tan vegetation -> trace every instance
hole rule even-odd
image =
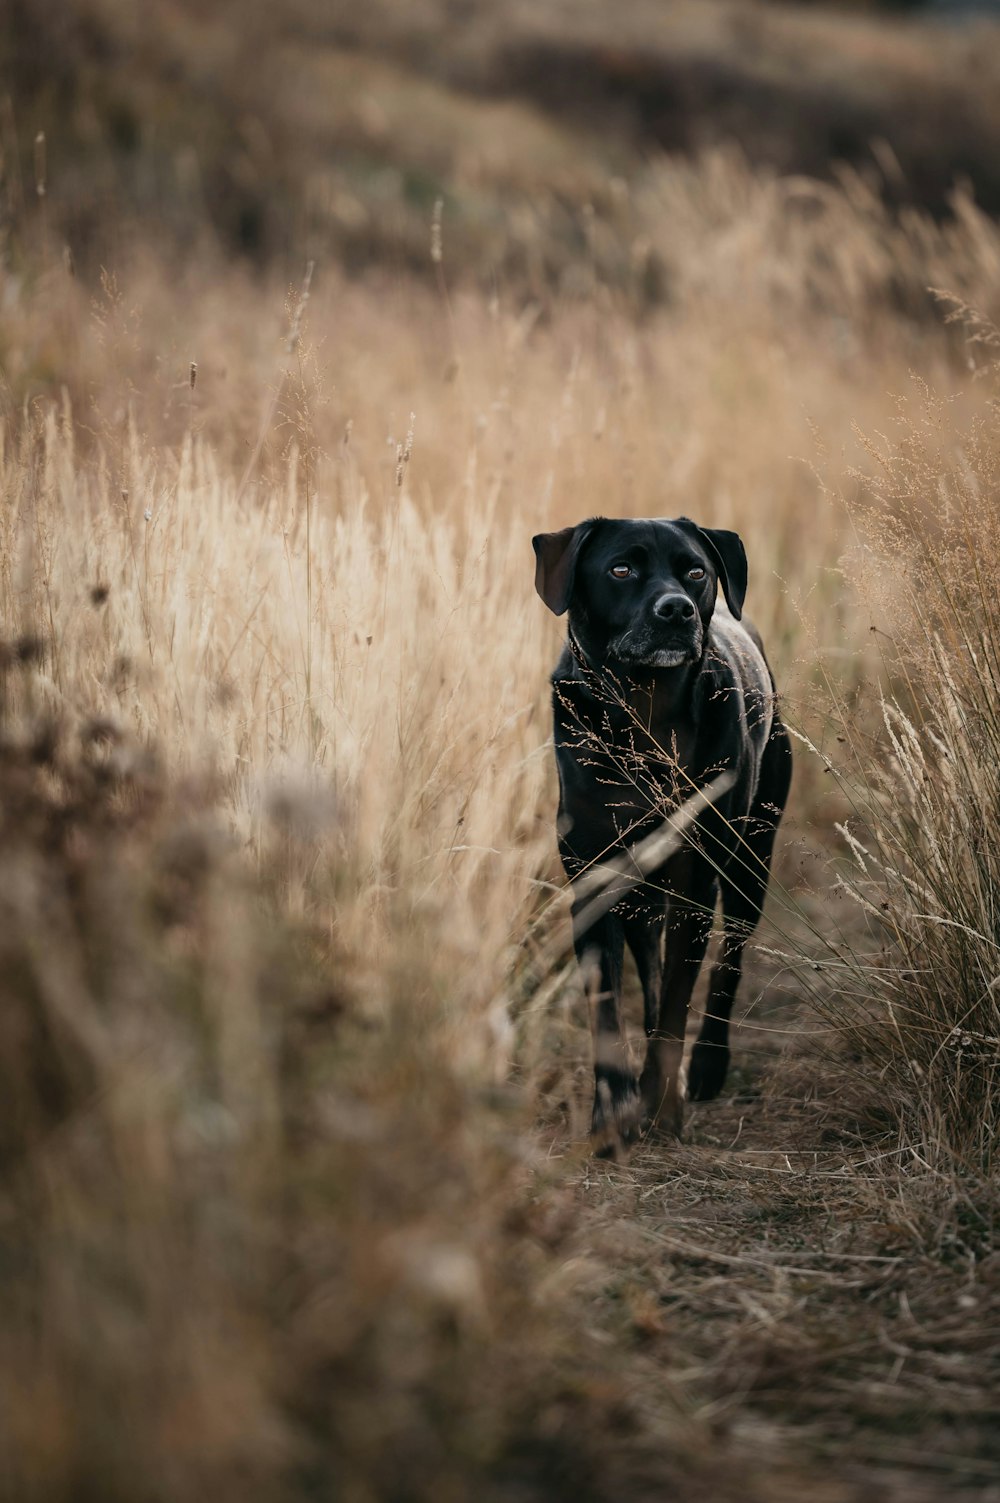
[[[443,199],[453,279],[541,299],[576,288],[581,264],[595,262],[604,283],[656,304],[673,294],[657,201],[658,153],[696,155],[736,143],[756,168],[830,180],[847,164],[891,203],[949,214],[955,188],[972,185],[981,208],[1000,210],[1000,27],[982,18],[956,29],[927,18],[849,14],[823,6],[742,0],[620,0],[612,7],[594,0],[373,0],[369,3],[245,0],[151,0],[140,12],[123,0],[2,0],[0,76],[10,80],[10,97],[0,114],[0,199],[15,258],[34,205],[32,145],[38,130],[50,135],[49,230],[83,268],[119,263],[129,243],[154,236],[162,253],[221,237],[227,248],[261,262],[333,258],[356,275],[376,264],[427,275],[426,225],[436,199]],[[643,249],[651,238],[667,269]]]
[[[995,1489],[999,1279],[993,1134],[1000,1011],[997,987],[997,338],[1000,230],[963,192],[946,221],[891,213],[870,183],[845,170],[826,183],[751,165],[736,147],[640,164],[624,134],[600,142],[522,99],[471,100],[441,61],[417,67],[375,6],[358,73],[320,43],[279,101],[302,135],[374,128],[401,182],[433,139],[445,190],[384,198],[370,162],[332,214],[372,261],[363,276],[330,220],[292,218],[296,273],[239,263],[213,236],[201,201],[167,200],[199,228],[186,253],[133,230],[136,199],[100,224],[104,271],[81,255],[59,151],[59,114],[27,94],[4,129],[46,128],[13,205],[8,155],[0,465],[0,1317],[0,1490],[12,1498],[517,1498],[908,1499]],[[588,1047],[554,842],[547,683],[560,631],[533,596],[530,534],[595,513],[677,515],[740,529],[752,564],[747,610],[764,634],[799,745],[792,805],[742,1004],[734,1077],[721,1103],[694,1109],[683,1146],[642,1145],[628,1166],[595,1166],[586,1154]],[[154,71],[206,44],[202,21],[152,7],[147,60]],[[810,16],[759,24],[822,29],[848,51],[874,22]],[[122,7],[75,7],[75,25],[123,27]],[[274,179],[300,212],[304,190],[275,153]],[[79,69],[73,99],[98,98],[102,72]],[[222,9],[214,45],[247,60]],[[141,176],[159,151],[145,141],[129,169]],[[85,43],[61,32],[68,72]]]

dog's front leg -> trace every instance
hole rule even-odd
[[[575,945],[582,972],[592,1031],[595,1085],[591,1130],[595,1151],[614,1154],[638,1135],[642,1114],[642,1103],[635,1074],[631,1066],[621,1013],[621,999],[624,934],[621,920],[611,912],[591,923],[584,931],[575,933]],[[574,912],[575,927],[579,920],[579,912]]]
[[[682,1068],[686,1023],[690,1000],[705,954],[712,927],[716,891],[714,873],[706,863],[693,853],[686,853],[676,870],[680,878],[668,906],[665,962],[658,1018],[654,1031],[650,1034],[640,1083],[646,1121],[650,1130],[662,1129],[679,1137],[683,1127],[684,1095]]]

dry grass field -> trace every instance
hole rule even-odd
[[[128,29],[127,8],[86,0],[53,29],[52,94],[26,75],[3,111],[0,409],[0,1495],[19,1500],[539,1499],[882,1500],[1000,1497],[1000,1192],[993,1150],[1000,1055],[1000,330],[1000,229],[959,184],[943,217],[889,207],[870,173],[831,164],[823,181],[725,143],[685,156],[649,156],[624,132],[601,143],[529,94],[464,94],[455,58],[423,57],[392,7],[368,7],[362,36],[316,21],[308,74],[243,131],[257,165],[224,170],[304,203],[281,143],[369,131],[392,166],[343,154],[322,202],[245,258],[206,198],[230,116],[210,114],[189,57],[210,43],[184,6],[155,6],[122,95],[158,70],[147,136],[123,145],[100,112],[106,65]],[[589,1043],[556,851],[547,680],[561,633],[534,594],[531,533],[596,514],[692,516],[742,532],[751,564],[747,609],[767,641],[798,755],[771,900],[740,997],[734,1071],[721,1101],[690,1109],[684,1143],[641,1145],[624,1165],[589,1158]],[[891,23],[809,12],[759,24],[822,30],[878,66],[926,66],[930,33],[910,28],[889,62]],[[200,166],[177,145],[173,197],[158,175],[182,127],[162,115],[172,76],[209,134]],[[348,46],[360,49],[358,98],[309,80],[343,77]],[[18,4],[20,56],[54,11]],[[233,82],[231,14],[220,5],[213,37]],[[435,140],[439,176],[409,190]]]

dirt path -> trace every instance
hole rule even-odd
[[[1000,1500],[1000,1257],[987,1222],[911,1158],[853,1141],[834,1101],[818,1097],[802,1057],[779,1058],[777,1033],[761,1048],[759,1032],[749,1067],[745,1037],[736,1041],[736,1057],[743,1060],[722,1101],[690,1109],[686,1143],[640,1146],[626,1166],[587,1161],[571,1179],[580,1214],[580,1244],[614,1272],[590,1292],[595,1340],[630,1354],[634,1401],[651,1423],[665,1405],[683,1414],[708,1443],[773,1468],[778,1497],[807,1481],[812,1497],[902,1499],[965,1496]],[[778,1488],[783,1467],[797,1480]]]

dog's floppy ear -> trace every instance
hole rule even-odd
[[[582,547],[600,519],[593,518],[571,527],[548,533],[534,535],[532,543],[536,557],[535,587],[542,600],[557,615],[563,615],[568,608],[572,594],[577,561]]]
[[[740,620],[748,582],[748,568],[745,548],[739,535],[733,531],[700,527],[687,518],[679,518],[681,522],[691,528],[716,562],[720,581],[729,610],[736,620]]]

